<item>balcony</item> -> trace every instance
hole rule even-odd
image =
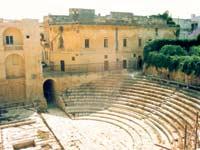
[[[23,50],[23,45],[4,45],[4,49],[7,50]]]

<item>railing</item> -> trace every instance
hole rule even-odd
[[[196,81],[195,84],[187,83],[174,80],[170,79],[164,79],[160,77],[151,75],[146,75],[145,77],[151,80],[157,81],[159,82],[166,83],[179,86],[180,87],[184,87],[189,88],[191,89],[200,91],[200,82],[199,82],[200,80],[194,80]]]
[[[23,45],[4,45],[4,49],[7,50],[23,50]]]
[[[107,65],[103,63],[99,63],[81,64],[72,64],[63,66],[59,65],[54,65],[44,66],[43,69],[43,73],[46,75],[62,75],[67,74],[71,75],[76,74],[82,74],[100,72],[111,71],[115,71],[122,70],[123,68],[123,66],[121,62],[116,62],[112,63],[110,61]]]

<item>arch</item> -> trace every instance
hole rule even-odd
[[[6,77],[7,79],[16,78],[20,78],[25,77],[25,66],[23,57],[17,54],[10,54],[12,55],[8,55],[5,60],[5,65]]]
[[[6,29],[5,30],[3,33],[3,43],[5,47],[10,48],[11,46],[15,46],[17,50],[18,49],[21,49],[23,44],[23,36],[20,30],[16,28],[12,27],[10,27]]]
[[[45,99],[46,97],[47,104],[54,104],[55,102],[55,81],[51,79],[48,79],[44,81],[43,86],[43,92]]]

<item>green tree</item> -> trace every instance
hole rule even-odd
[[[177,71],[179,69],[180,61],[180,57],[178,56],[171,56],[170,55],[169,59],[168,63],[169,61],[168,65],[168,69],[170,72],[175,71]]]
[[[192,58],[189,56],[185,56],[184,61],[182,61],[182,69],[181,67],[182,72],[183,72],[188,75],[192,74],[193,69],[192,66]]]
[[[181,56],[188,54],[187,53],[181,46],[175,45],[166,45],[162,47],[160,51],[160,53],[164,54],[165,55],[172,56],[176,55]]]
[[[189,51],[189,55],[190,55],[193,56],[191,55],[200,56],[200,46],[195,46],[191,47]]]

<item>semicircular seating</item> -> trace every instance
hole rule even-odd
[[[121,74],[113,74],[108,76],[74,88],[67,90],[64,98],[65,106],[65,112],[69,114],[74,119],[81,119],[103,121],[113,124],[122,128],[132,137],[133,145],[133,149],[139,150],[160,149],[158,145],[172,149],[183,149],[184,138],[185,134],[185,126],[187,125],[189,132],[193,133],[197,113],[200,109],[200,99],[193,97],[187,95],[179,89],[174,87],[162,85],[144,78],[142,77],[134,77],[133,75],[125,73]],[[196,91],[199,94],[200,96],[200,92]]]

